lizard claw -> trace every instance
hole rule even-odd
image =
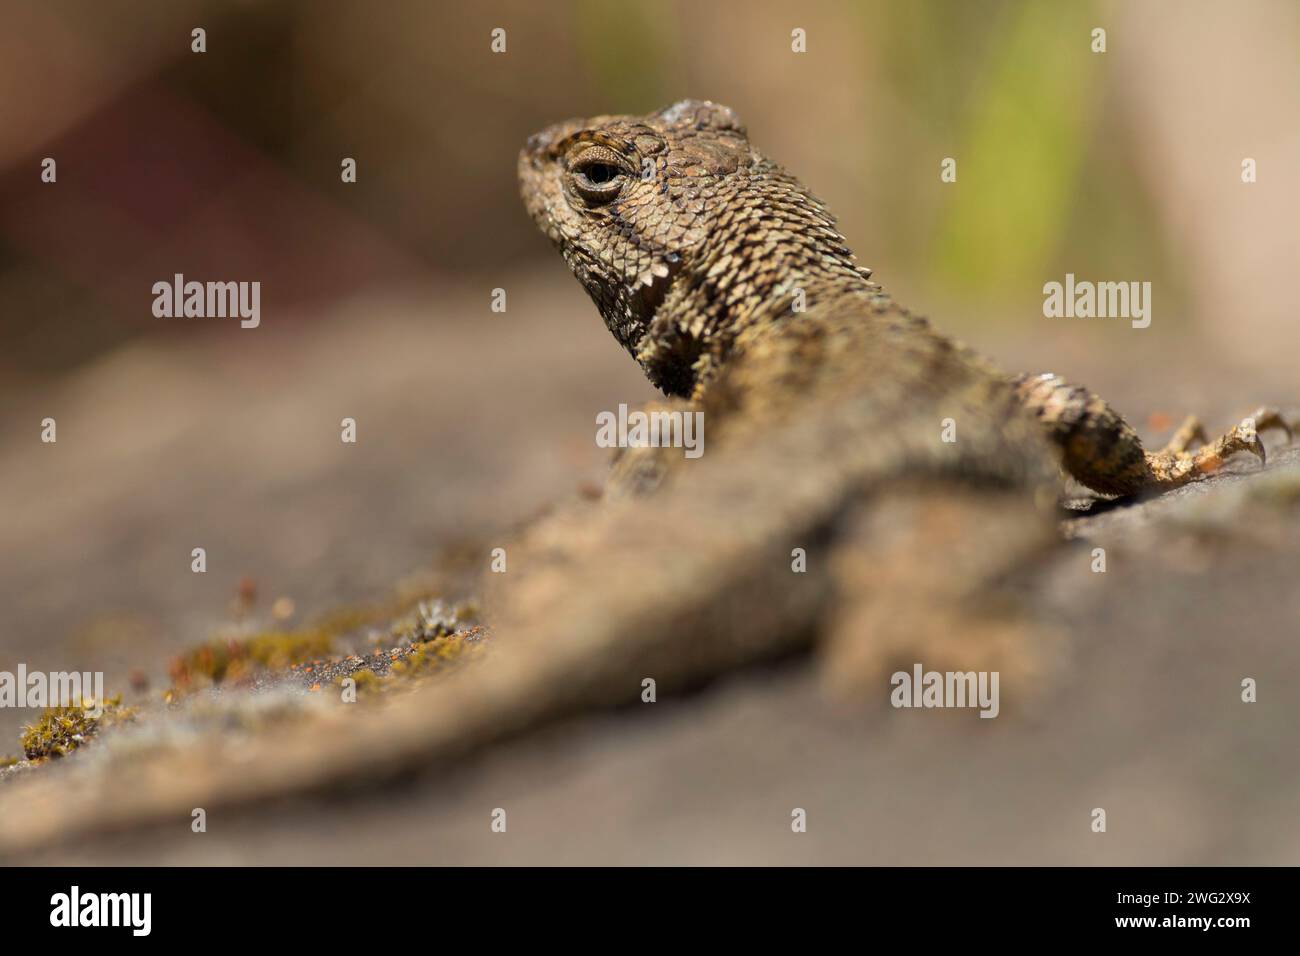
[[[1193,452],[1182,450],[1169,450],[1147,455],[1147,462],[1155,477],[1155,484],[1175,487],[1188,481],[1218,473],[1229,457],[1239,452],[1249,452],[1259,459],[1261,469],[1267,466],[1267,453],[1259,433],[1262,428],[1289,428],[1277,413],[1267,409],[1261,409],[1255,417],[1248,417],[1216,440]]]
[[[1261,432],[1272,429],[1279,429],[1285,432],[1289,444],[1294,438],[1292,426],[1286,421],[1277,409],[1261,405],[1250,417],[1247,421],[1253,421],[1256,432]]]
[[[1209,447],[1193,457],[1199,459],[1204,457],[1212,469],[1216,470],[1222,460],[1237,452],[1246,451],[1256,456],[1260,461],[1261,469],[1267,464],[1266,449],[1259,435],[1259,429],[1253,416],[1244,419]]]
[[[1258,426],[1253,419],[1248,418],[1233,429],[1233,433],[1242,444],[1241,450],[1249,451],[1260,459],[1261,470],[1267,465],[1266,449],[1259,435]]]

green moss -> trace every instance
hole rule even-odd
[[[246,644],[249,658],[266,668],[276,669],[317,659],[327,655],[333,650],[334,644],[333,632],[323,629],[283,633],[271,632],[260,634],[248,639]]]
[[[395,607],[377,605],[344,607],[320,618],[310,627],[293,631],[266,631],[247,637],[216,637],[175,657],[170,668],[172,687],[163,696],[169,703],[195,688],[236,682],[264,671],[274,671],[326,658],[335,653],[340,637],[390,620],[388,632],[395,644],[416,646],[457,637],[478,615],[478,607],[466,602],[449,607],[440,600],[417,601],[415,606],[407,605],[405,614],[398,615]],[[385,679],[371,672],[368,678],[357,673],[358,687],[373,687]],[[420,665],[412,665],[413,672],[424,673],[432,666],[433,658],[426,662],[422,654]],[[452,651],[440,646],[433,655],[445,664]]]
[[[482,642],[483,628],[476,627],[454,634],[422,641],[402,652],[391,651],[391,663],[386,674],[382,675],[367,666],[348,675],[337,678],[336,683],[341,687],[349,677],[355,682],[359,700],[364,696],[401,690],[412,685],[413,681],[452,669],[478,656],[485,649]]]
[[[348,679],[352,679],[359,698],[380,690],[386,679],[380,676],[368,668],[362,668],[348,675],[338,677],[335,682],[339,687],[343,686]]]
[[[462,634],[435,638],[419,645],[406,657],[393,663],[391,672],[397,677],[414,677],[440,672],[474,657],[482,650],[482,645],[476,640],[468,640]]]
[[[4,756],[0,758],[0,770],[17,764],[20,762],[20,758],[12,756]]]
[[[103,712],[96,717],[93,701],[87,701],[80,705],[46,708],[38,722],[25,728],[20,742],[25,755],[30,761],[67,755],[84,744],[93,736],[107,726],[134,719],[134,709],[121,707],[121,695],[103,701]]]
[[[333,651],[334,641],[333,633],[321,627],[307,630],[283,632],[263,632],[247,638],[216,639],[184,653],[172,661],[170,673],[175,689],[182,690],[207,683],[216,684],[240,679],[259,669],[275,670],[321,658]]]

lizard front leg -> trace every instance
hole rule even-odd
[[[1012,381],[1021,402],[1045,427],[1049,437],[1060,451],[1064,469],[1087,487],[1104,494],[1122,496],[1165,491],[1220,471],[1229,457],[1242,451],[1255,454],[1263,464],[1267,457],[1259,433],[1271,429],[1283,430],[1290,441],[1292,429],[1277,409],[1264,407],[1211,443],[1206,441],[1205,429],[1195,417],[1189,418],[1160,452],[1146,452],[1135,430],[1108,404],[1098,396],[1051,373],[1033,376],[1022,375]],[[1189,450],[1198,442],[1203,443],[1201,448]]]

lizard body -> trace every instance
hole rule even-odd
[[[1011,378],[894,302],[854,260],[828,211],[792,176],[754,149],[734,112],[715,103],[685,101],[648,116],[569,120],[531,137],[518,161],[524,204],[591,295],[610,330],[675,406],[703,411],[710,433],[707,453],[692,462],[674,448],[627,449],[618,457],[603,500],[570,502],[509,546],[509,573],[486,575],[494,646],[488,657],[387,706],[323,709],[309,720],[274,727],[231,748],[223,731],[106,760],[72,788],[61,777],[38,774],[0,795],[0,847],[12,848],[150,821],[187,819],[191,808],[231,805],[439,764],[567,714],[640,701],[648,678],[664,693],[705,681],[727,670],[820,645],[827,687],[854,700],[884,700],[888,667],[922,660],[930,669],[998,670],[1013,697],[1053,663],[1053,635],[1024,601],[1026,574],[1060,542],[1055,520],[1059,462],[1085,484],[1114,495],[1160,490],[1214,471],[1235,450],[1262,452],[1256,429],[1285,424],[1269,410],[1194,453],[1188,450],[1201,432],[1189,422],[1161,452],[1147,453],[1124,420],[1094,395],[1052,376]],[[955,442],[941,440],[944,421],[955,423]]]

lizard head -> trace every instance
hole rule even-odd
[[[823,271],[841,264],[859,281],[867,273],[857,269],[828,212],[796,180],[751,147],[744,125],[729,107],[707,101],[685,100],[654,113],[567,120],[533,135],[519,155],[518,172],[523,200],[532,218],[555,245],[596,304],[611,332],[639,361],[654,384],[670,394],[689,395],[706,367],[721,360],[742,323],[773,303],[788,312],[789,292],[808,268]]]

